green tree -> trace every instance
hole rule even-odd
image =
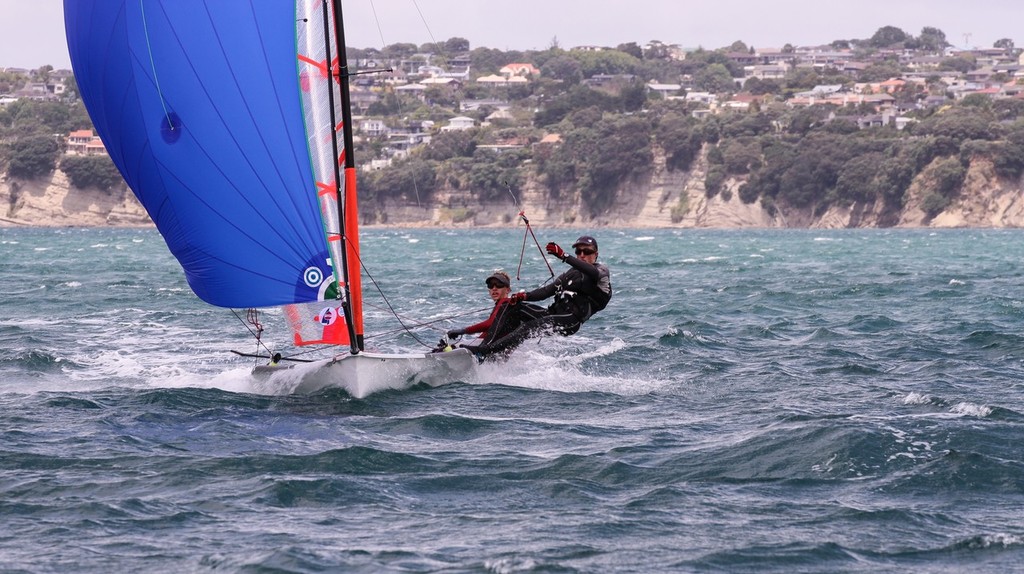
[[[909,37],[904,31],[897,27],[891,26],[885,26],[878,29],[868,42],[869,45],[878,48],[885,48],[906,41]]]
[[[580,193],[593,215],[604,212],[614,201],[618,187],[630,177],[649,170],[654,159],[650,147],[650,122],[632,115],[612,122],[604,123],[588,137],[583,149],[587,155],[579,158],[583,168],[580,184]]]
[[[666,164],[669,171],[689,169],[693,161],[700,151],[703,141],[697,122],[692,117],[674,112],[670,112],[660,118],[654,132],[656,141],[666,154]]]
[[[859,82],[878,82],[901,76],[903,72],[898,64],[891,62],[873,64],[864,69],[858,76]]]
[[[722,189],[727,177],[724,169],[718,165],[714,165],[709,168],[704,180],[705,192],[705,196],[710,199],[718,194]]]
[[[914,127],[913,133],[920,136],[927,135],[949,138],[957,142],[969,139],[988,140],[996,139],[1001,135],[997,125],[993,124],[993,118],[990,112],[983,108],[974,108],[967,106],[959,106],[941,113],[937,114],[922,121]]]
[[[940,52],[950,45],[947,40],[944,32],[938,28],[930,27],[924,27],[919,35],[918,40],[921,49],[933,52]]]
[[[430,143],[421,149],[419,153],[423,160],[438,161],[444,161],[454,157],[473,157],[477,146],[478,129],[470,130],[457,130],[442,132],[433,137]]]
[[[581,72],[584,78],[588,78],[598,74],[614,75],[625,74],[636,74],[642,67],[641,61],[630,54],[613,50],[589,51],[573,50],[568,54],[579,62]]]
[[[647,100],[646,87],[642,82],[634,81],[622,88],[619,94],[618,98],[620,102],[618,108],[627,113],[640,111],[644,106]]]
[[[35,81],[43,83],[49,82],[51,74],[53,70],[53,65],[45,65],[31,72],[31,76]]]
[[[452,37],[443,43],[445,54],[452,55],[461,54],[470,51],[470,41],[461,37]]]
[[[40,135],[35,135],[18,139],[11,146],[7,172],[9,176],[25,179],[35,179],[50,174],[55,168],[59,149],[58,145],[52,136]]]
[[[73,186],[80,189],[92,187],[106,191],[123,182],[121,175],[109,157],[109,155],[81,156],[68,155],[61,160],[60,167],[68,176]]]
[[[747,53],[749,49],[747,45],[744,42],[737,40],[730,45],[727,49],[728,52],[733,53]]]
[[[529,152],[525,150],[515,150],[496,152],[485,149],[478,149],[474,155],[473,162],[468,175],[470,190],[482,200],[493,200],[507,195],[509,188],[517,190],[520,186],[520,167],[529,156]]]
[[[400,60],[407,59],[415,54],[419,51],[419,47],[411,43],[396,43],[384,47],[381,53],[386,58],[394,60]]]
[[[880,194],[878,177],[879,167],[885,160],[884,154],[880,152],[871,152],[851,158],[841,167],[835,185],[835,195],[841,203],[845,204],[853,202],[873,202]]]
[[[752,169],[756,169],[760,164],[760,147],[755,139],[751,137],[745,137],[731,140],[722,148],[723,164],[724,169],[728,174],[739,175],[743,175],[749,173]]]
[[[604,112],[596,106],[589,107],[573,111],[569,115],[566,119],[573,127],[577,127],[596,128],[603,118]]]
[[[470,53],[471,63],[471,69],[476,76],[482,76],[495,74],[504,66],[512,62],[502,50],[483,47],[473,49]]]
[[[570,84],[578,84],[583,78],[582,67],[577,59],[567,56],[560,56],[549,60],[541,67],[541,72],[543,76],[564,82]]]
[[[965,178],[966,171],[958,158],[951,157],[937,160],[923,172],[922,176],[932,183],[933,189],[923,197],[921,208],[929,218],[933,218],[947,208],[952,202],[956,194],[959,190]]]
[[[619,51],[630,55],[638,59],[644,59],[643,49],[635,42],[628,42],[630,43],[619,44],[615,49]]]
[[[583,85],[573,87],[565,93],[550,99],[539,112],[535,114],[534,121],[538,128],[555,124],[561,121],[575,110],[591,107],[596,107],[602,110],[613,110],[616,106],[616,99]]]
[[[943,59],[939,64],[939,69],[945,71],[955,71],[961,73],[966,73],[976,69],[976,61],[973,57],[964,55],[952,57]]]
[[[754,95],[775,94],[779,94],[782,89],[778,81],[771,79],[763,79],[755,77],[750,77],[744,84],[744,90]]]
[[[396,198],[401,197],[419,204],[430,199],[437,187],[436,168],[436,162],[426,161],[420,158],[413,157],[397,163],[386,169],[371,173],[362,179],[360,188],[361,192],[366,199],[383,198]]]
[[[696,74],[694,78],[694,84],[700,90],[712,93],[724,93],[731,92],[736,90],[736,85],[731,74],[726,66],[719,64],[711,64]]]

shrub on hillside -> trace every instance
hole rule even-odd
[[[59,147],[57,143],[52,136],[37,135],[20,138],[11,145],[7,170],[8,176],[26,179],[36,179],[49,174],[55,169]]]
[[[60,167],[68,176],[73,186],[82,189],[92,187],[105,191],[109,190],[123,181],[120,173],[107,155],[98,155],[96,156],[67,156],[60,162]]]

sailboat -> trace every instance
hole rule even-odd
[[[64,0],[65,26],[72,64],[81,97],[113,161],[150,216],[183,270],[191,290],[207,304],[233,309],[283,307],[297,345],[321,344],[338,345],[331,357],[310,363],[255,367],[254,376],[296,376],[298,392],[312,392],[327,387],[341,387],[358,399],[378,390],[467,379],[477,362],[465,348],[439,353],[383,354],[365,350],[355,162],[341,0]]]

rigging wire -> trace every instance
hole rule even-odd
[[[387,306],[389,310],[406,332],[419,344],[427,348],[433,348],[433,346],[421,340],[405,323],[401,317],[394,308],[374,277],[370,274],[369,270],[364,263],[359,253],[359,249],[353,249],[352,252],[358,261],[361,269],[365,272],[367,277],[377,290]]]
[[[516,274],[516,279],[521,280],[521,270],[524,264],[527,235],[532,236],[533,240],[541,255],[542,259],[549,270],[550,276],[545,282],[549,281],[555,277],[553,269],[548,261],[544,251],[541,247],[539,241],[534,233],[529,220],[525,214],[525,210],[521,209],[519,202],[512,190],[508,181],[503,181],[504,184],[518,212],[518,216],[524,223],[526,227],[524,234],[519,263]]]
[[[448,59],[444,51],[440,46],[433,34],[419,5],[416,0],[411,0],[430,38],[432,43],[441,56],[443,64],[447,67],[447,63]]]
[[[254,338],[256,343],[256,348],[257,354],[261,346],[269,355],[272,351],[262,342],[261,337],[264,328],[258,317],[258,310],[251,308],[247,310],[247,318],[243,320],[236,309],[231,309],[232,314],[238,319]]]
[[[370,0],[370,6],[378,32],[381,44],[381,52],[387,46],[379,17],[378,17],[374,1]],[[414,175],[412,182],[417,203],[417,207],[422,207],[420,192],[418,185],[418,180]],[[398,110],[398,115],[402,116],[404,112],[402,104],[401,98],[394,94],[394,91],[392,90]],[[420,14],[428,33],[431,37],[432,43],[437,46],[436,42],[433,37],[431,31],[417,5],[417,10]],[[442,59],[447,60],[442,52]]]

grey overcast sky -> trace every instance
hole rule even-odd
[[[720,48],[738,40],[758,48],[829,43],[837,39],[869,38],[882,26],[892,25],[917,36],[925,25],[941,29],[956,47],[989,47],[1000,38],[1009,38],[1024,47],[1021,23],[1024,18],[1024,0],[724,0],[520,0],[514,2],[487,0],[345,0],[344,5],[348,45],[363,48],[403,42],[421,44],[456,37],[467,38],[473,48],[482,46],[504,50],[545,49],[555,38],[563,49],[579,45],[613,46],[629,42],[645,43],[651,40],[691,47]],[[48,64],[58,68],[70,67],[63,29],[63,0],[0,0],[0,67],[36,68]]]

